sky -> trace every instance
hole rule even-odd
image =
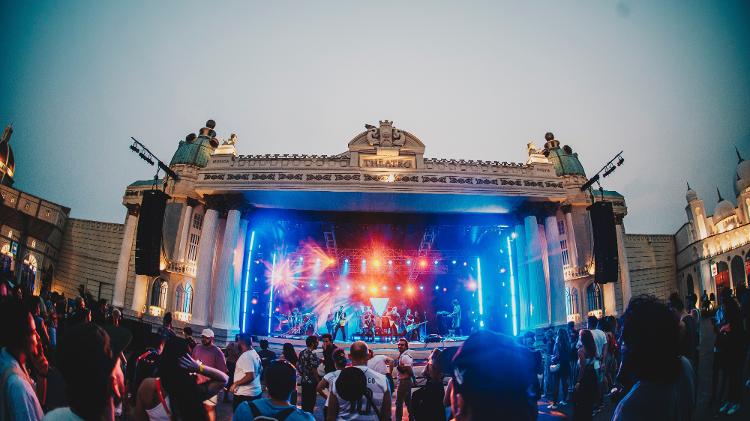
[[[387,118],[425,142],[427,157],[525,162],[529,140],[541,146],[547,130],[576,151],[588,173],[593,173],[620,150],[626,163],[605,180],[604,187],[624,194],[627,203],[626,232],[673,234],[685,221],[685,184],[688,180],[713,213],[717,189],[734,202],[735,144],[750,160],[750,4],[740,1],[428,1],[263,1],[259,2],[127,1],[4,1],[0,4],[0,124],[14,123],[12,143],[17,162],[15,187],[71,208],[71,217],[123,223],[126,211],[121,202],[126,185],[135,180],[153,178],[153,170],[128,149],[131,135],[148,145],[162,160],[169,161],[180,140],[213,118],[220,138],[237,132],[239,154],[291,153],[334,154],[345,151],[347,142],[364,129],[363,125]]]

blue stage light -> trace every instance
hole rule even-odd
[[[479,311],[480,327],[484,327],[483,314],[484,314],[483,307],[483,290],[482,279],[481,266],[481,262],[479,257],[477,257],[477,281],[478,299]]]
[[[511,237],[515,239],[515,233],[512,233],[510,237],[507,238],[507,247],[510,273],[509,274],[510,280],[511,298],[513,334],[515,336],[518,334],[516,308],[515,285],[513,263],[512,251],[511,242]]]
[[[454,265],[458,262],[456,260],[452,260],[451,264],[452,263]]]
[[[325,288],[329,288],[329,284],[326,283],[324,286]]]
[[[438,260],[434,260],[434,265],[438,265],[439,263],[439,261]]]
[[[269,297],[268,318],[268,333],[271,334],[271,325],[273,314],[272,308],[273,302],[273,298],[275,278],[276,253],[273,253],[272,259],[271,282]]]
[[[344,263],[349,263],[349,259],[347,257],[345,260],[344,258]]]
[[[241,331],[246,333],[247,329],[246,323],[247,305],[247,297],[249,293],[249,282],[252,265],[246,263],[244,282],[243,281],[242,301],[243,303],[241,309]],[[249,245],[247,253],[246,262],[251,257],[254,246],[255,235],[255,231],[251,231],[250,245]]]
[[[435,290],[439,290],[439,286],[437,284],[435,287]]]

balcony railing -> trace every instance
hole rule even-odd
[[[572,267],[568,266],[564,268],[564,277],[566,281],[581,278],[590,276],[589,271],[584,267]]]
[[[194,277],[196,273],[196,262],[182,262],[168,261],[166,271],[174,273],[186,275]]]

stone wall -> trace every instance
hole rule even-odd
[[[53,291],[64,292],[66,297],[73,297],[78,295],[78,286],[83,284],[89,293],[98,298],[106,299],[109,304],[112,300],[115,276],[120,249],[124,233],[124,225],[71,218],[67,222],[63,238],[62,246],[54,276]]]
[[[677,291],[677,274],[675,258],[675,245],[674,236],[669,235],[625,234],[625,244],[628,261],[632,296],[643,294],[650,294],[665,300],[671,292]]]

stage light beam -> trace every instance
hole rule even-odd
[[[513,335],[517,336],[518,332],[517,327],[516,302],[515,291],[515,285],[513,265],[512,251],[511,242],[511,238],[507,237],[507,247],[509,263],[509,275],[510,279],[511,299],[511,307]],[[514,236],[515,232],[511,235]]]
[[[484,327],[483,314],[484,314],[483,307],[483,290],[482,281],[481,266],[481,262],[479,257],[477,257],[477,283],[478,299],[479,311],[480,327]]]
[[[273,316],[273,298],[275,277],[276,261],[276,253],[273,253],[272,259],[271,280],[270,292],[269,296],[268,319],[268,330],[269,336],[271,332],[271,324]]]

